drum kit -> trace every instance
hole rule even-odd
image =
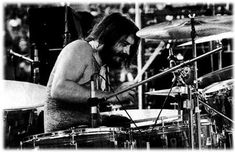
[[[162,148],[166,149],[179,148],[185,148],[192,149],[196,148],[208,149],[212,148],[221,149],[226,147],[229,148],[233,147],[232,138],[232,123],[234,123],[231,117],[231,113],[226,112],[226,108],[232,112],[232,95],[234,79],[232,77],[233,66],[229,66],[210,73],[197,79],[197,73],[195,73],[196,83],[195,87],[191,84],[187,85],[175,86],[169,89],[158,90],[146,92],[146,95],[157,96],[169,96],[173,97],[185,95],[189,98],[183,103],[188,106],[183,106],[181,110],[155,109],[149,109],[137,110],[135,109],[104,112],[100,113],[107,116],[116,115],[124,117],[131,118],[130,124],[130,128],[112,127],[100,126],[96,128],[87,128],[83,126],[74,127],[59,131],[47,133],[40,132],[36,133],[24,128],[32,128],[34,120],[32,113],[35,113],[35,109],[42,107],[43,103],[46,99],[46,88],[42,86],[28,83],[8,81],[4,81],[7,101],[3,108],[6,122],[5,129],[5,141],[8,145],[12,140],[9,139],[17,133],[11,133],[14,127],[19,130],[17,132],[24,137],[16,139],[20,148],[32,148],[36,149],[57,148],[70,148],[74,149],[81,148],[112,148],[131,149],[144,148],[148,149],[153,148]],[[180,46],[191,45],[224,38],[232,38],[231,29],[232,31],[232,16],[216,16],[214,17],[195,17],[165,22],[144,28],[137,32],[137,36],[144,39],[157,39],[161,40],[180,39],[191,39],[193,40]],[[109,98],[150,81],[164,75],[175,71],[214,53],[218,52],[222,48],[218,48],[198,57],[196,56],[192,59],[183,63],[176,65],[165,71],[133,85],[109,96]],[[26,111],[30,113],[27,120],[21,127],[19,121],[17,124],[10,124],[14,118],[10,115]],[[218,129],[218,124],[216,116],[222,117],[222,121],[230,125],[223,126]],[[205,115],[200,115],[200,111],[198,107],[204,106],[207,112]],[[193,29],[197,39],[192,38]],[[188,115],[188,119],[183,118],[186,113]],[[198,114],[201,119],[197,119]],[[199,106],[196,100],[199,100]],[[198,87],[204,87],[199,89]]]

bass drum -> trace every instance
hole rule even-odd
[[[107,127],[101,127],[99,128],[78,128],[59,131],[55,132],[40,134],[35,135],[27,137],[23,142],[22,140],[22,148],[44,149],[61,148],[71,149],[84,148],[124,148],[124,142],[127,140],[128,136],[125,131],[121,128]]]

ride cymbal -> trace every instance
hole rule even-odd
[[[191,19],[189,18],[184,18],[184,19],[169,21],[146,27],[142,29],[137,32],[137,36],[141,38],[148,39],[161,39],[161,40],[165,39],[169,40],[170,39],[187,39],[191,38],[191,30],[192,32],[191,25]],[[201,17],[194,17],[195,25],[196,36],[201,37],[220,34],[220,33],[231,32],[232,30],[232,25],[233,17],[231,16],[205,16]]]

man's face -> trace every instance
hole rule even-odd
[[[114,53],[113,54],[112,59],[112,63],[116,65],[116,66],[120,66],[125,62],[127,58],[130,54],[130,49],[131,47],[134,43],[134,37],[133,35],[129,35],[129,36],[126,37],[126,36],[121,37],[120,40],[118,40],[112,48]]]

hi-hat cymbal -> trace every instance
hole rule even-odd
[[[182,87],[182,86],[180,87],[176,86],[172,88],[171,93],[170,90],[171,89],[166,89],[153,91],[147,92],[144,94],[151,95],[166,96],[169,94],[170,96],[175,97],[176,95],[187,94],[188,90],[187,92],[187,87]],[[170,94],[168,93],[170,92]]]
[[[198,78],[198,84],[200,88],[203,88],[212,84],[213,83],[226,80],[231,79],[232,79],[233,75],[233,70],[235,66],[234,65],[230,65],[230,66],[225,67],[221,69],[214,71],[205,75],[202,75],[204,76]]]
[[[34,108],[38,107],[43,106],[47,96],[46,91],[46,87],[41,85],[31,83],[27,82],[13,81],[8,80],[4,80],[2,81],[3,87],[3,95],[4,97],[1,104],[3,109],[9,110],[20,109]]]
[[[198,44],[211,41],[218,40],[233,38],[234,37],[234,33],[232,32],[225,32],[227,33],[223,33],[215,35],[208,36],[195,39],[195,43]],[[180,45],[177,46],[179,47],[185,46],[192,45],[192,41],[190,41],[185,43],[184,43]]]
[[[187,39],[191,38],[191,30],[192,32],[190,18],[184,18],[184,19],[169,21],[146,27],[138,31],[137,34],[140,38],[151,39],[168,39],[166,40],[173,39]],[[194,18],[195,22],[195,27],[196,35],[199,37],[203,37],[212,35],[216,35],[221,33],[230,32],[232,31],[232,25],[233,17],[231,16],[205,16],[201,17],[196,17]]]
[[[202,90],[204,91],[201,91],[205,94],[215,93],[222,90],[226,89],[227,90],[231,90],[233,89],[234,81],[235,79],[230,79],[228,80],[222,81],[214,83],[213,84],[209,86]]]
[[[131,117],[133,121],[137,124],[138,127],[142,126],[149,126],[154,124],[157,117],[161,110],[162,109],[130,109],[126,110],[119,110],[115,111],[101,112],[101,116],[106,115],[106,116],[110,116],[114,115],[121,116],[129,118],[129,116]],[[181,115],[178,114],[178,110],[167,109],[163,109],[160,116],[159,121],[158,119],[157,124],[161,124],[163,120],[166,124],[167,122],[171,122],[176,119],[182,116],[182,112],[181,110]],[[131,124],[131,127],[133,128],[137,127],[135,125]],[[180,119],[179,120],[180,122]]]

